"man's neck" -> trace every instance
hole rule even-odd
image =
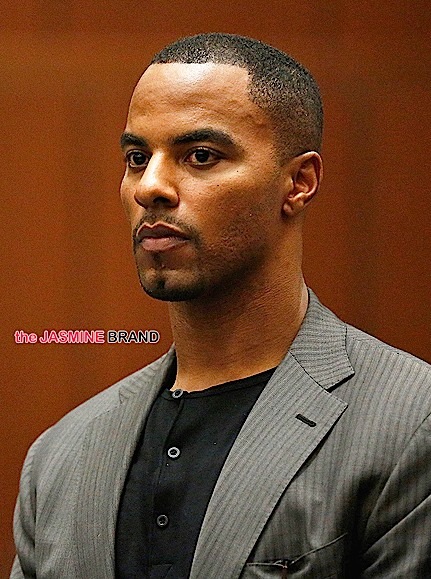
[[[297,279],[296,283],[274,284],[259,294],[220,298],[212,303],[207,300],[171,303],[170,308],[171,321],[177,357],[177,375],[174,387],[189,391],[203,390],[211,386],[253,375],[278,365],[291,345],[300,327],[308,305],[308,293],[302,277]]]

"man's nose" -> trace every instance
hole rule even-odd
[[[172,163],[162,155],[153,154],[148,163],[136,187],[134,194],[135,201],[140,205],[146,208],[158,204],[172,206],[177,205],[179,201],[178,190],[175,181],[175,169]]]

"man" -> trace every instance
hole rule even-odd
[[[137,269],[142,287],[152,297],[168,301],[175,344],[168,354],[77,408],[39,438],[29,452],[23,472],[15,523],[17,554],[11,577],[66,578],[163,578],[225,579],[260,577],[354,578],[431,577],[431,421],[431,375],[429,365],[339,321],[306,287],[301,270],[302,230],[305,210],[317,192],[322,176],[321,145],[322,111],[318,88],[309,72],[288,56],[255,40],[224,34],[206,34],[179,40],[158,53],[135,87],[121,144],[127,164],[120,194],[131,225]]]

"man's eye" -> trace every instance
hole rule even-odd
[[[126,156],[126,161],[129,168],[140,168],[145,167],[148,163],[148,156],[143,153],[144,152],[138,151],[129,151]]]
[[[215,164],[221,157],[209,149],[203,148],[195,149],[195,150],[188,154],[185,160],[186,163],[196,166],[209,165]]]

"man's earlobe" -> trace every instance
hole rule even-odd
[[[314,197],[318,190],[323,176],[323,165],[321,156],[316,151],[309,151],[291,159],[286,166],[288,173],[288,185],[283,204],[283,213],[287,216],[295,216],[305,209]]]

